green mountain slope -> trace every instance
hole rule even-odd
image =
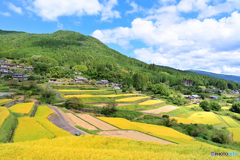
[[[76,65],[85,65],[88,69],[85,75],[92,79],[106,79],[117,82],[123,82],[129,86],[132,85],[139,90],[143,90],[147,84],[165,83],[170,86],[182,85],[182,79],[188,79],[193,81],[197,85],[212,85],[224,89],[228,88],[232,89],[240,87],[237,83],[217,79],[206,76],[177,70],[167,67],[159,67],[153,64],[149,65],[133,58],[130,58],[110,48],[94,37],[88,36],[72,31],[60,31],[50,34],[31,34],[23,32],[5,31],[0,30],[0,58],[6,58],[16,60],[20,60],[15,63],[23,63],[31,65],[37,69],[40,68],[45,68],[36,70],[36,74],[51,73],[54,71],[55,66],[64,66],[73,67]],[[58,75],[63,76],[70,75],[71,73],[68,74],[64,72],[58,71],[58,74],[53,74],[48,76]]]

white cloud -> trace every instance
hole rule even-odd
[[[34,1],[24,2],[27,3],[27,9],[35,13],[39,16],[43,18],[43,20],[53,21],[57,21],[59,16],[70,16],[74,15],[78,16],[89,15],[100,15],[101,13],[102,17],[101,20],[104,21],[108,20],[112,18],[120,18],[120,13],[117,11],[112,9],[116,4],[117,6],[117,0],[110,0],[106,1],[102,4],[97,0],[32,0]]]
[[[167,6],[157,10],[155,13],[145,18],[137,18],[133,20],[130,27],[118,27],[114,29],[100,30],[94,31],[92,35],[105,43],[114,43],[126,48],[131,46],[131,40],[140,41],[146,44],[149,48],[134,49],[134,53],[138,59],[142,60],[149,63],[153,63],[175,67],[181,69],[189,69],[194,67],[211,71],[218,73],[225,72],[222,66],[226,65],[232,67],[239,64],[238,60],[240,59],[240,29],[239,31],[240,23],[240,14],[237,12],[233,12],[230,17],[217,20],[215,19],[205,19],[202,21],[195,19],[185,19],[177,16],[177,12],[174,8],[174,6]],[[172,15],[168,13],[174,13],[171,20],[166,19]]]
[[[21,7],[18,7],[12,4],[13,3],[8,3],[8,8],[13,11],[17,13],[22,15],[23,13]]]
[[[136,13],[144,11],[144,9],[140,6],[134,2],[131,2],[130,5],[133,9],[129,11],[126,12],[126,14]]]
[[[12,15],[8,12],[1,12],[0,10],[0,15],[6,16],[10,16]]]
[[[229,73],[233,75],[240,75],[240,67],[231,67],[224,65],[223,68],[223,72],[225,73]]]
[[[58,22],[57,26],[59,30],[62,30],[63,28],[63,24],[59,23]]]

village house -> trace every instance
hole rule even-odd
[[[80,83],[87,82],[89,80],[86,78],[81,77],[77,77],[73,79],[72,82]]]
[[[102,81],[97,81],[96,84],[101,85],[108,85],[109,83],[109,81],[107,80],[100,80]]]
[[[7,63],[3,60],[0,60],[0,64],[2,64]]]
[[[26,66],[23,64],[19,64],[21,65],[17,65],[17,68],[24,68]]]
[[[29,75],[24,75],[20,73],[14,73],[13,75],[13,79],[18,80],[28,80]]]
[[[15,65],[11,63],[5,63],[1,65],[1,67],[5,67],[9,68],[10,67],[14,67]]]
[[[1,73],[1,77],[4,77],[6,75],[13,75],[13,72],[9,71],[2,71]]]
[[[201,99],[201,97],[197,95],[193,95],[189,96],[188,95],[184,95],[184,98],[186,98],[190,100],[197,100]]]
[[[219,99],[219,97],[217,96],[210,96],[210,99]]]

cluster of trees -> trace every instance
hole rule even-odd
[[[199,103],[201,104],[199,106],[205,111],[212,111],[210,110],[216,111],[220,111],[221,109],[221,105],[220,105],[216,102],[215,101],[211,101],[210,103],[207,101],[205,100]]]
[[[240,113],[240,102],[238,101],[236,102],[234,102],[230,110],[230,111],[238,113]]]

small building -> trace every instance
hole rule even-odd
[[[189,98],[189,96],[188,95],[184,95],[184,98]]]
[[[24,70],[33,70],[33,67],[25,67]]]
[[[13,75],[13,72],[9,71],[2,71],[1,73],[1,77],[4,77],[6,75]]]
[[[0,64],[2,64],[7,63],[3,60],[0,60]]]
[[[77,77],[73,79],[72,82],[78,82],[76,83],[80,82],[79,83],[87,82],[89,80],[86,78],[81,77]]]
[[[119,90],[120,90],[120,87],[115,87],[112,89]]]
[[[219,97],[217,96],[210,96],[210,99],[219,99]]]
[[[235,100],[240,100],[240,97],[236,97],[238,98],[235,98]]]
[[[14,67],[15,65],[11,63],[4,63],[3,65],[7,66],[8,67]]]
[[[202,98],[198,95],[193,95],[191,96],[195,98],[193,99],[198,99]]]
[[[23,64],[19,64],[21,65],[17,65],[17,68],[24,68],[26,66]]]

